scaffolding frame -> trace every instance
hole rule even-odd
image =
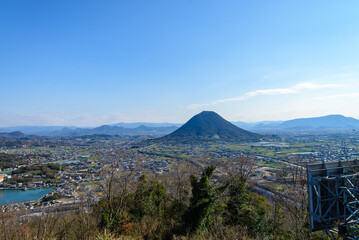
[[[359,160],[357,160],[316,163],[307,165],[309,199],[311,231],[325,230],[332,239],[337,239],[337,235],[347,239],[359,239]]]

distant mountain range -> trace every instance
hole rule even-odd
[[[265,121],[249,123],[244,122],[240,121],[235,121],[237,122],[231,122],[235,125],[241,128],[249,130],[256,130],[256,129],[260,130],[276,128],[278,126],[282,123],[284,122],[282,121]]]
[[[174,126],[168,127],[148,127],[143,125],[133,128],[128,128],[106,125],[94,128],[77,128],[73,129],[67,128],[63,128],[63,129],[47,133],[46,136],[58,137],[62,137],[90,135],[98,134],[115,135],[123,136],[126,135],[143,135],[162,136],[174,131],[178,128]]]
[[[27,135],[19,131],[15,131],[13,132],[8,133],[4,132],[0,133],[0,139],[18,139],[26,137]]]
[[[240,128],[229,122],[216,113],[211,111],[204,111],[193,117],[181,127],[172,133],[170,134],[152,141],[164,143],[189,143],[212,142],[216,142],[218,141],[227,142],[260,141],[261,135],[250,132]]]
[[[256,131],[315,131],[338,130],[346,130],[359,129],[359,120],[351,117],[346,117],[342,115],[327,115],[327,116],[308,118],[302,118],[285,121],[271,121],[256,123],[252,123],[248,124],[241,122],[234,122],[235,125],[240,126],[247,130]]]
[[[45,137],[34,135],[28,135],[23,133],[19,131],[15,131],[13,132],[1,132],[0,135],[0,139],[3,140],[21,140],[38,139],[43,139],[47,137]]]
[[[109,126],[114,126],[128,128],[137,128],[141,126],[152,127],[152,128],[165,127],[176,127],[178,128],[182,126],[184,124],[178,123],[155,123],[141,122],[129,123],[119,122],[121,123],[112,124]]]
[[[163,136],[176,130],[184,124],[176,123],[148,123],[144,122],[130,123],[124,123],[119,123],[108,125],[104,125],[93,128],[85,128],[57,126],[25,126],[0,128],[0,132],[7,133],[19,131],[28,135],[51,136],[55,137],[70,136],[78,136],[98,134],[119,135],[142,135]],[[284,121],[268,121],[249,123],[239,121],[235,122],[231,122],[236,126],[249,131],[260,132],[264,131],[268,132],[287,131],[312,131],[341,130],[359,129],[359,120],[353,118],[340,115],[328,115],[328,116],[309,118],[303,118]]]
[[[139,122],[137,123],[120,123],[108,125],[103,125],[98,127],[90,128],[91,127],[82,128],[70,126],[71,127],[63,126],[28,126],[8,127],[0,128],[0,132],[8,133],[18,131],[27,134],[43,136],[53,136],[57,137],[66,136],[77,136],[98,134],[121,135],[155,135],[155,136],[168,134],[168,133],[172,132],[182,125],[177,123],[172,124],[170,123],[143,123]]]
[[[309,129],[318,130],[343,129],[359,129],[359,120],[350,117],[346,117],[341,115],[329,115],[327,116],[311,118],[305,118],[297,119],[286,121],[280,124],[277,128],[289,130],[293,129],[304,130],[311,130]]]
[[[0,132],[14,132],[19,131],[26,134],[45,135],[46,135],[51,132],[59,130],[66,128],[73,129],[77,128],[76,127],[70,126],[17,126],[13,127],[6,127],[0,128]]]

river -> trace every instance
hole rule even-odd
[[[10,203],[33,201],[41,198],[51,191],[53,191],[53,189],[49,188],[46,188],[42,189],[32,189],[24,191],[25,190],[0,190],[0,205],[6,205]]]

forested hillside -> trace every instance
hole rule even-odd
[[[248,182],[248,171],[245,167],[229,176],[222,176],[215,166],[209,166],[200,172],[196,169],[189,167],[184,170],[177,170],[170,175],[159,177],[142,175],[136,181],[131,173],[119,174],[113,171],[99,186],[99,191],[102,197],[97,203],[93,205],[93,199],[85,198],[79,199],[79,207],[71,211],[43,214],[37,217],[24,217],[18,218],[15,212],[1,213],[0,218],[0,239],[7,239],[326,239],[325,235],[320,232],[314,235],[309,232],[305,193],[296,191],[295,197],[300,205],[292,203],[280,198],[267,198],[253,192],[253,183]],[[302,173],[295,172],[291,184],[294,189],[302,188]]]

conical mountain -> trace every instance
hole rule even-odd
[[[158,140],[165,142],[176,142],[181,143],[204,142],[213,141],[232,142],[255,141],[259,141],[261,135],[250,132],[240,128],[236,126],[224,119],[219,115],[212,111],[203,111],[193,117],[181,127],[172,133],[163,137]]]

